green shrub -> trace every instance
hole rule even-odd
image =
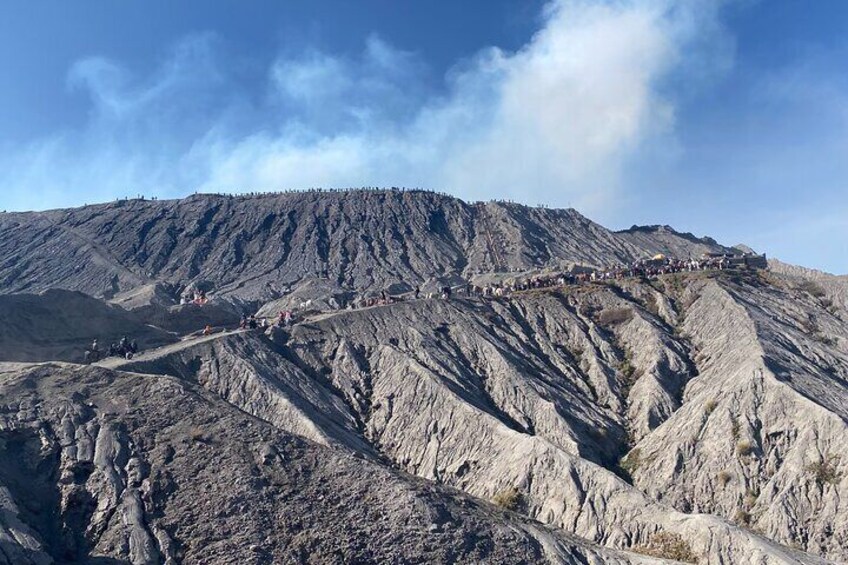
[[[740,435],[740,425],[738,420],[735,416],[731,416],[731,433],[734,440],[738,440]]]
[[[705,414],[708,416],[714,411],[717,406],[718,402],[713,399],[709,399],[705,404],[704,411],[705,409]]]
[[[632,380],[634,375],[636,371],[635,367],[630,363],[629,359],[625,359],[619,364],[618,369],[622,374],[625,378],[628,381]]]
[[[719,484],[723,487],[727,485],[733,477],[730,472],[724,470],[719,472],[716,476]]]
[[[746,494],[743,500],[743,504],[745,509],[749,509],[753,507],[756,503],[758,498],[758,492],[749,488],[746,490]]]
[[[740,509],[736,511],[733,520],[734,522],[740,525],[749,526],[751,522],[751,515],[746,509]]]

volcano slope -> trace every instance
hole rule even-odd
[[[0,398],[15,400],[0,405],[0,563],[12,565],[53,563],[247,563],[456,562],[647,563],[653,560],[600,548],[463,495],[356,457],[352,452],[328,449],[291,435],[247,415],[196,386],[171,378],[112,372],[106,369],[49,364],[36,367],[0,366]]]
[[[79,292],[74,292],[56,289],[34,294],[0,295],[0,357],[0,361],[43,361],[56,360],[78,362],[83,361],[85,351],[96,338],[100,340],[99,348],[108,349],[110,342],[117,343],[125,336],[131,336],[143,350],[177,341],[176,337],[161,329],[147,325],[140,319],[124,309],[110,305]]]
[[[67,319],[80,321],[100,307],[167,340],[131,360],[109,359],[96,366],[0,364],[0,562],[187,563],[234,562],[639,562],[633,551],[699,563],[815,563],[848,561],[846,526],[848,387],[848,286],[843,279],[773,262],[771,271],[701,272],[520,292],[505,298],[420,299],[369,308],[342,309],[380,291],[537,271],[574,262],[603,266],[660,252],[678,256],[728,250],[713,241],[654,226],[613,233],[573,212],[500,203],[472,204],[432,193],[358,190],[239,198],[200,195],[180,201],[131,201],[37,214],[0,214],[0,292],[11,305],[38,295],[15,294],[63,287],[96,296],[67,302]],[[196,338],[204,324],[227,326],[241,310],[275,315],[279,309],[298,309],[298,323],[286,330],[226,331]],[[56,332],[51,316],[19,317],[28,328],[8,334],[36,349]],[[175,304],[187,288],[206,288],[211,301],[203,306]],[[33,362],[63,358],[47,347]]]
[[[471,204],[455,198],[425,191],[365,191],[359,190],[258,195],[254,197],[199,195],[180,200],[162,201],[131,200],[48,212],[0,214],[0,293],[36,292],[56,288],[82,291],[93,296],[111,298],[146,285],[205,285],[217,295],[267,301],[287,295],[292,285],[318,279],[337,285],[341,291],[378,291],[394,284],[412,285],[447,277],[466,277],[477,272],[524,270],[571,261],[600,267],[640,258],[669,248],[671,239],[680,250],[695,244],[671,231],[641,234],[639,238],[611,232],[572,210],[554,210],[495,202]],[[725,249],[700,243],[698,249]]]
[[[170,375],[200,385],[275,427],[339,448],[488,500],[510,490],[519,494],[521,512],[541,522],[612,548],[646,547],[658,535],[678,535],[688,541],[693,557],[704,563],[815,563],[818,556],[838,562],[848,559],[845,522],[846,462],[840,455],[848,436],[846,420],[848,361],[843,310],[829,310],[794,279],[766,273],[701,273],[663,277],[654,281],[631,281],[522,293],[500,300],[421,300],[321,316],[294,327],[291,332],[237,333],[120,364],[126,370]]]

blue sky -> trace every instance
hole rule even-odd
[[[656,222],[732,244],[741,242],[788,261],[841,274],[848,270],[848,3],[834,0],[463,0],[443,0],[143,1],[8,1],[0,4],[0,210],[42,209],[101,201],[141,193],[168,199],[200,191],[241,191],[320,186],[415,186],[443,190],[466,199],[508,198],[531,204],[573,207],[612,228]]]

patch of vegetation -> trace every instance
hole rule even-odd
[[[682,294],[684,290],[684,286],[683,277],[678,274],[674,274],[666,279],[666,284],[669,289],[673,292],[678,294]]]
[[[625,359],[619,364],[618,369],[623,375],[627,381],[633,380],[633,376],[636,371],[635,367],[632,365],[629,359]]]
[[[641,449],[637,448],[629,452],[625,457],[621,459],[620,464],[621,469],[625,471],[628,475],[632,476],[642,463]]]
[[[733,520],[736,523],[743,526],[750,526],[752,517],[750,513],[744,509],[738,509],[734,515]]]
[[[743,457],[748,456],[752,453],[754,448],[752,442],[746,440],[742,440],[737,443],[736,447],[736,451],[739,456]]]
[[[690,545],[685,541],[681,535],[669,532],[659,532],[651,536],[647,544],[633,547],[631,551],[644,555],[687,563],[697,563],[697,559],[692,550]]]
[[[655,316],[659,316],[659,304],[656,295],[650,292],[644,300],[644,305],[645,309]]]
[[[805,469],[813,475],[817,483],[821,486],[828,484],[834,485],[839,483],[841,479],[841,475],[836,466],[840,459],[838,455],[826,455],[823,459],[807,466]]]
[[[811,338],[824,344],[830,346],[836,346],[836,340],[831,337],[824,334],[818,324],[813,315],[809,315],[808,318],[804,319],[799,322],[805,334],[806,334]]]
[[[837,341],[833,338],[822,333],[818,333],[811,336],[815,339],[826,346],[833,347],[837,345]]]
[[[203,430],[202,428],[195,426],[190,428],[188,432],[188,437],[191,441],[201,443],[205,443],[209,442],[209,438]]]
[[[705,409],[705,414],[708,416],[715,410],[718,404],[714,399],[709,399],[705,404],[704,411]]]
[[[740,425],[738,419],[732,415],[731,418],[731,433],[734,440],[738,440],[740,436]]]
[[[761,285],[770,286],[778,288],[785,288],[785,286],[780,278],[771,272],[763,269],[756,270],[756,277],[760,280]]]
[[[725,487],[729,483],[732,478],[732,476],[730,472],[724,470],[717,473],[716,478],[721,487]]]
[[[517,511],[521,506],[523,502],[523,496],[519,490],[515,487],[510,487],[495,494],[492,499],[493,503],[503,509],[513,511]]]
[[[604,310],[599,313],[596,320],[599,325],[606,326],[620,325],[633,319],[633,311],[628,308],[610,308]]]
[[[743,503],[745,509],[749,509],[753,507],[757,501],[758,495],[757,491],[750,488],[746,490],[746,494]]]
[[[826,294],[825,290],[817,282],[810,280],[805,280],[798,284],[796,288],[806,293],[815,298],[820,298],[825,296]]]
[[[584,347],[580,345],[573,345],[575,346],[568,347],[568,351],[575,361],[579,363],[581,361],[585,351]]]
[[[625,389],[622,393],[626,395],[629,394],[629,390],[633,383],[641,376],[641,372],[633,365],[631,356],[629,351],[625,349],[623,352],[623,357],[617,367],[617,371],[624,377],[623,381],[625,385]]]

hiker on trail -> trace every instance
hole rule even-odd
[[[420,293],[420,289],[417,285],[414,290],[414,296],[416,300],[419,299]]]
[[[258,326],[257,321],[254,314],[251,314],[248,321],[248,325],[250,329],[256,329]]]
[[[442,289],[442,298],[446,300],[451,298],[451,288],[448,286],[444,286]]]
[[[99,348],[98,344],[97,339],[94,339],[90,347],[90,351],[95,354],[99,353]]]
[[[212,329],[211,325],[207,324],[204,329],[203,331],[203,335],[206,336],[208,336],[212,334]]]
[[[291,326],[292,322],[292,312],[288,310],[287,309],[284,313],[284,321],[285,327],[287,327]]]

